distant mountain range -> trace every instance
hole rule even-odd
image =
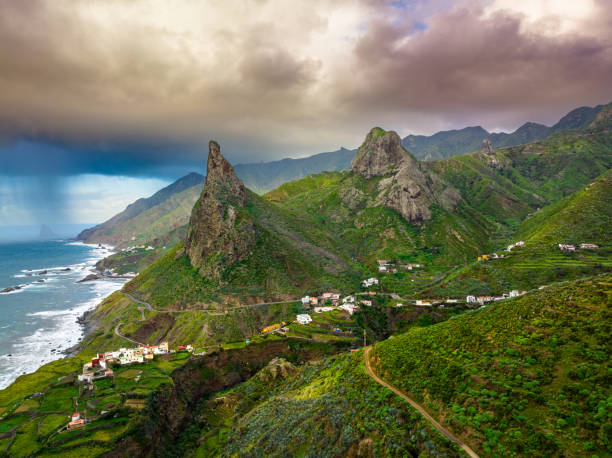
[[[466,127],[462,129],[441,131],[430,136],[418,135],[408,135],[402,139],[402,145],[419,160],[432,161],[480,150],[483,140],[488,139],[494,147],[500,148],[514,146],[542,140],[554,133],[563,130],[576,130],[583,129],[593,122],[604,105],[600,105],[593,107],[582,107],[572,110],[551,127],[542,124],[527,122],[512,133],[492,133],[479,126]],[[339,171],[348,170],[356,150],[343,148],[336,151],[324,153],[298,159],[284,159],[277,161],[234,165],[236,173],[248,188],[259,193],[267,192],[287,182],[324,171]]]
[[[144,244],[165,245],[169,246],[183,238],[191,210],[201,191],[204,181],[204,175],[193,172],[159,191],[150,197],[137,200],[123,211],[104,223],[84,231],[78,236],[79,240],[108,243],[121,247]],[[431,136],[409,135],[401,140],[402,145],[419,160],[432,161],[480,150],[484,139],[488,139],[494,148],[508,147],[542,140],[557,132],[584,129],[595,121],[603,106],[599,105],[595,107],[582,107],[572,110],[551,127],[529,121],[512,133],[491,133],[479,126],[439,132]],[[357,150],[341,148],[336,151],[317,154],[305,158],[293,159],[288,158],[276,161],[235,165],[234,170],[247,188],[261,194],[277,188],[282,184],[325,171],[348,171]],[[166,235],[171,232],[173,236],[169,239]]]
[[[336,151],[317,154],[308,157],[296,159],[286,158],[281,160],[269,162],[242,164],[234,165],[235,172],[244,183],[246,187],[258,193],[262,193],[276,188],[284,183],[305,177],[310,174],[315,174],[325,171],[339,171],[348,169],[356,151],[342,147]]]
[[[545,139],[556,131],[583,129],[593,122],[604,105],[599,105],[595,107],[582,107],[572,110],[551,127],[528,121],[512,133],[490,133],[480,126],[468,127],[457,130],[442,131],[430,136],[416,135],[408,135],[402,139],[402,144],[420,160],[438,160],[455,155],[468,153],[479,150],[484,139],[488,139],[493,146],[497,148],[515,146]]]

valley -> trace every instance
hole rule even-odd
[[[91,330],[71,355],[23,376],[0,394],[0,453],[12,456],[466,456],[604,456],[612,450],[612,428],[609,395],[612,258],[612,138],[608,105],[571,117],[581,126],[555,129],[524,144],[498,148],[488,136],[479,140],[480,150],[427,162],[416,159],[396,132],[376,127],[369,131],[347,170],[336,169],[298,177],[260,195],[249,189],[223,155],[219,143],[210,141],[206,177],[192,173],[149,198],[137,201],[113,219],[80,234],[87,242],[116,244],[120,251],[97,266],[114,274],[139,273],[83,318]],[[96,378],[85,365],[114,350],[122,358],[105,377]],[[164,342],[172,349],[141,361],[128,359]],[[68,418],[75,412],[84,421],[71,428]]]

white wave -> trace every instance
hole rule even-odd
[[[86,312],[95,308],[103,299],[116,290],[121,288],[125,282],[124,280],[114,280],[110,281],[93,281],[87,286],[95,293],[94,297],[66,310],[50,310],[30,313],[26,316],[39,318],[44,320],[44,325],[30,335],[18,339],[13,345],[11,356],[5,355],[0,355],[0,389],[4,388],[14,381],[21,373],[29,373],[34,371],[44,364],[63,357],[63,351],[77,344],[83,336],[83,328],[76,320]]]
[[[103,299],[116,290],[120,289],[127,280],[123,279],[105,279],[85,283],[81,286],[89,289],[93,294],[92,298],[70,307],[70,301],[64,301],[68,309],[60,310],[45,310],[26,314],[36,321],[26,321],[26,325],[40,325],[32,334],[17,339],[13,344],[10,357],[6,355],[0,355],[0,390],[11,384],[20,374],[33,372],[44,364],[63,357],[63,351],[77,344],[83,337],[83,328],[76,320],[86,312],[95,308]],[[22,270],[21,273],[32,273],[33,280],[44,278],[45,282],[35,282],[24,285],[22,289],[4,294],[12,294],[22,292],[30,288],[38,290],[48,287],[63,287],[63,283],[57,283],[61,278],[61,270],[70,267],[71,271],[65,271],[67,275],[81,276],[85,271],[92,271],[97,261],[112,253],[111,245],[106,245],[101,248],[96,245],[79,242],[67,242],[68,245],[79,245],[88,246],[92,248],[85,256],[82,262],[67,266],[56,266],[49,268]],[[56,275],[35,277],[35,272],[52,271]],[[55,286],[49,284],[55,282]]]

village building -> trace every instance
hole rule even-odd
[[[512,297],[518,297],[520,294],[518,290],[511,290],[509,296]]]
[[[590,243],[581,243],[580,246],[581,249],[598,249],[599,247],[598,245]]]
[[[456,299],[446,299],[446,301],[445,302],[449,304],[453,303],[457,303],[459,301]]]
[[[466,298],[466,302],[469,303],[475,303],[476,301],[476,297],[472,295],[467,295]]]
[[[355,301],[355,297],[353,296],[347,296],[342,299],[343,303],[353,303]]]
[[[378,285],[379,284],[379,280],[377,278],[373,277],[372,277],[362,281],[362,283],[363,287],[367,288],[374,285]]]
[[[314,310],[315,313],[320,313],[334,310],[334,307],[328,306],[323,306],[319,307],[315,307]]]
[[[370,307],[372,306],[372,301],[370,300],[362,300],[361,299],[360,304]]]
[[[359,309],[359,307],[353,304],[349,303],[345,303],[341,305],[340,304],[339,308],[345,310],[352,316],[355,310]]]
[[[311,300],[310,296],[305,296],[301,298],[301,302],[303,306],[304,305],[310,304],[310,300]]]
[[[525,243],[524,241],[520,241],[518,242],[517,242],[508,246],[506,250],[506,251],[510,252],[514,248],[518,247],[522,247],[526,244]]]
[[[299,324],[306,325],[313,321],[312,320],[311,316],[308,314],[299,314],[296,316],[296,320]]]
[[[432,305],[431,301],[421,300],[416,300],[416,305],[421,306],[430,306]]]
[[[576,249],[575,245],[571,244],[559,244],[559,249],[562,251],[575,252],[576,250]]]

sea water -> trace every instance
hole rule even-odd
[[[53,241],[6,243],[0,244],[0,290],[13,286],[23,286],[19,290],[0,294],[0,390],[13,382],[19,375],[32,372],[44,364],[65,356],[62,352],[78,343],[83,336],[84,330],[77,320],[85,312],[94,308],[105,297],[122,286],[125,280],[119,279],[108,279],[77,283],[93,271],[96,262],[112,253],[112,247],[86,244],[72,241],[59,240]]]

